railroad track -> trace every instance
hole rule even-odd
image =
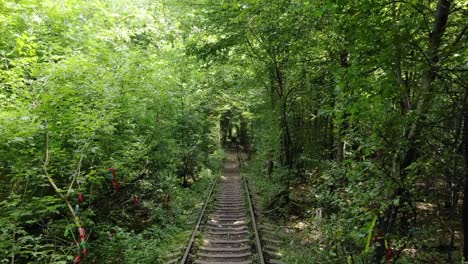
[[[194,228],[187,246],[168,256],[166,264],[185,264],[189,263],[198,264],[217,264],[221,263],[236,264],[264,263],[285,264],[278,259],[277,253],[271,251],[277,251],[279,242],[267,236],[272,233],[272,227],[268,225],[258,225],[246,179],[240,174],[241,159],[237,152],[231,150],[227,152],[225,161],[223,174],[220,178],[215,180],[209,192],[197,222]],[[262,236],[266,236],[264,244],[262,240]]]

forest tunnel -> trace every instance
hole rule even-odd
[[[287,263],[460,263],[468,258],[468,154],[468,5],[466,1],[322,1],[108,0],[72,1],[0,0],[0,181],[0,263],[162,263],[163,256],[184,242],[210,185],[223,171],[224,147],[235,140],[248,155],[241,172],[258,191],[265,214],[285,236],[281,250]]]

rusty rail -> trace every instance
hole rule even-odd
[[[212,185],[209,193],[206,199],[203,207],[201,211],[196,225],[193,230],[188,244],[184,254],[181,260],[180,264],[185,264],[187,261],[190,254],[190,252],[193,246],[194,241],[200,227],[207,206],[213,193],[215,187],[218,181],[219,177],[218,178],[217,176]]]

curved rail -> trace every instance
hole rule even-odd
[[[215,187],[218,181],[219,177],[218,178],[217,176],[212,185],[209,193],[206,199],[203,207],[200,213],[197,223],[192,232],[191,237],[188,244],[180,264],[185,264],[187,261],[194,242],[194,241],[199,229],[207,206],[213,193]]]

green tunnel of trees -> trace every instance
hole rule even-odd
[[[468,243],[464,243],[464,232],[468,230],[468,144],[468,2],[464,0],[369,0],[359,1],[325,0],[222,1],[208,0],[106,0],[72,1],[0,0],[0,263],[70,263],[79,259],[83,263],[161,263],[173,247],[183,244],[210,180],[218,175],[222,164],[224,144],[236,139],[248,155],[246,172],[260,191],[269,217],[289,231],[284,253],[289,263],[461,263],[464,255],[468,259]],[[80,238],[78,227],[85,227],[84,239]]]

